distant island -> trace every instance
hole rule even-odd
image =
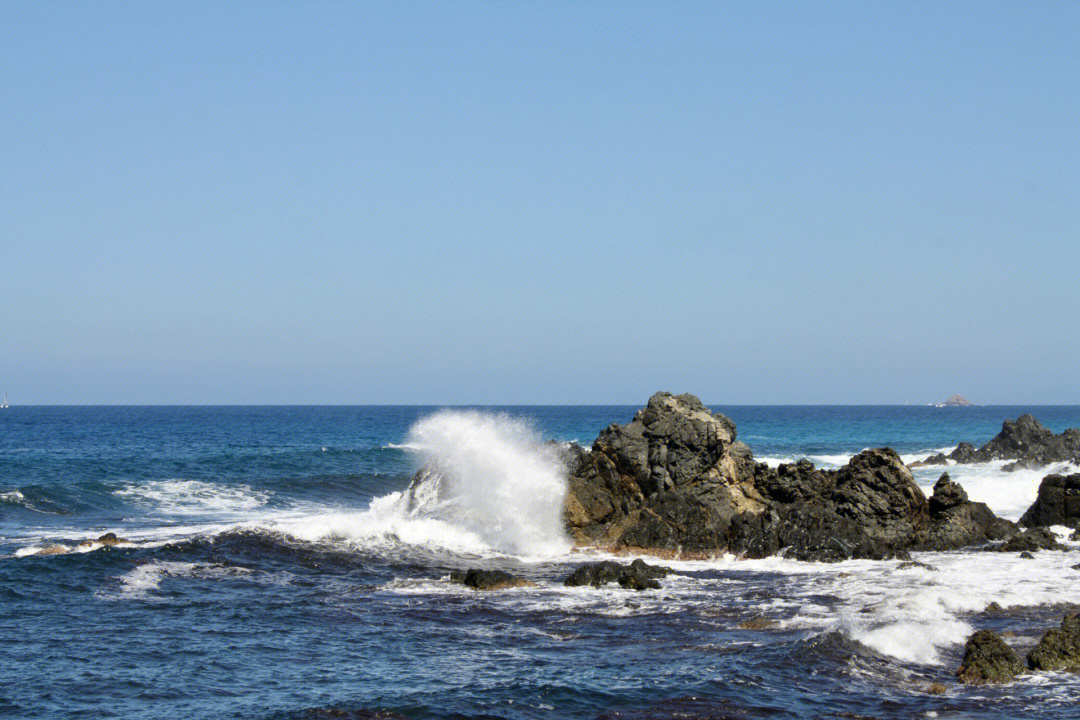
[[[936,405],[937,407],[958,406],[973,406],[973,403],[972,403],[962,396],[958,394],[954,394],[943,402]]]

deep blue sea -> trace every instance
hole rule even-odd
[[[415,718],[1080,718],[1080,677],[1063,673],[1028,677],[1005,687],[964,688],[952,680],[968,634],[983,627],[1016,633],[1008,639],[1022,653],[1080,599],[1080,546],[1023,560],[1009,554],[968,551],[919,555],[937,570],[899,569],[897,562],[800,563],[783,559],[665,562],[676,571],[658,592],[563,587],[562,579],[589,555],[571,550],[557,522],[561,477],[542,448],[546,439],[590,443],[608,423],[629,421],[636,407],[13,407],[0,411],[0,716],[16,718],[357,718],[378,710]],[[773,463],[804,457],[833,468],[865,447],[888,445],[912,460],[963,441],[983,444],[1009,419],[1029,411],[1054,431],[1080,426],[1080,407],[739,407],[714,407],[730,417],[757,457]],[[973,497],[1013,520],[1032,502],[1044,472],[1009,473],[991,464],[949,468]],[[397,499],[418,467],[432,457],[455,464],[466,484],[455,504],[411,513]],[[449,571],[473,567],[506,568],[538,582],[536,587],[481,594],[448,581]],[[112,531],[126,542],[113,547],[81,543]],[[744,630],[739,623],[763,615],[776,622],[767,629]],[[915,472],[928,490],[942,469]],[[934,681],[947,685],[944,695],[926,692]],[[1005,607],[1004,614],[983,612],[990,601]]]

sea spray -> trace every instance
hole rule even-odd
[[[407,442],[394,446],[412,453],[424,467],[407,490],[374,498],[364,511],[319,511],[269,522],[269,528],[303,540],[343,542],[359,548],[391,550],[402,545],[476,555],[499,554],[535,558],[548,558],[565,554],[571,547],[562,523],[567,472],[557,447],[543,441],[527,421],[502,414],[445,410],[420,419],[410,429]]]
[[[423,460],[425,467],[396,508],[412,517],[442,520],[480,538],[492,549],[516,555],[551,555],[566,551],[570,545],[563,528],[563,504],[566,491],[566,470],[556,447],[542,442],[538,434],[525,420],[502,414],[446,410],[422,419],[411,428],[407,446]]]

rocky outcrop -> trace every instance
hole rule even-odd
[[[1044,527],[1059,525],[1080,529],[1080,473],[1066,476],[1058,475],[1049,475],[1041,481],[1036,502],[1027,510],[1020,520],[1020,524],[1026,527]]]
[[[486,591],[535,586],[533,582],[501,570],[470,569],[466,572],[455,571],[450,574],[451,581],[460,583],[477,590]]]
[[[942,403],[939,405],[943,407],[960,406],[973,406],[973,403],[972,403],[962,396],[958,394],[954,394]]]
[[[943,473],[935,485],[933,493],[928,502],[929,519],[915,537],[914,548],[921,550],[945,550],[1003,540],[1009,540],[1020,533],[1013,523],[995,516],[988,506],[982,503],[971,502],[963,488],[951,480],[948,473]]]
[[[889,448],[865,450],[837,471],[818,470],[807,460],[774,468],[755,462],[749,448],[736,440],[736,425],[722,415],[711,413],[695,396],[657,393],[629,424],[610,426],[601,433],[589,451],[577,448],[570,451],[570,471],[565,517],[568,530],[577,544],[672,555],[705,556],[730,552],[755,558],[778,554],[802,560],[831,561],[853,558],[905,558],[909,549],[950,549],[1007,537],[1016,532],[1012,524],[997,518],[983,505],[970,502],[957,484],[945,483],[933,503],[928,501],[897,454]]]
[[[1016,652],[1005,643],[1000,636],[990,630],[982,630],[973,634],[966,643],[964,656],[956,675],[960,683],[978,685],[992,683],[1007,683],[1026,670],[1025,666]]]
[[[588,586],[599,587],[609,583],[618,583],[621,587],[634,590],[659,589],[660,585],[657,579],[665,577],[670,571],[668,568],[646,564],[642,559],[636,559],[627,566],[613,561],[605,561],[583,565],[577,568],[563,583],[567,586]]]
[[[1060,550],[1064,548],[1059,544],[1056,536],[1046,528],[1030,528],[1012,536],[1002,544],[991,546],[985,549],[1003,552],[1012,552],[1029,553],[1041,550]]]
[[[916,461],[909,464],[909,468],[938,465],[948,465],[948,458],[942,453],[938,453],[928,457],[924,460],[920,461]]]
[[[986,444],[977,449],[969,443],[959,443],[947,458],[958,463],[987,462],[998,460],[1009,460],[1013,462],[1003,467],[1007,470],[1041,467],[1055,462],[1067,462],[1080,463],[1080,429],[1068,429],[1060,434],[1055,434],[1029,414],[1025,414],[1013,421],[1005,421],[1000,432]],[[930,457],[921,464],[929,464]]]
[[[1073,614],[1064,618],[1060,627],[1049,630],[1027,656],[1028,667],[1034,670],[1050,671],[1059,670],[1080,671],[1080,615]]]

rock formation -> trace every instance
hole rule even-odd
[[[634,590],[659,589],[660,585],[657,579],[665,577],[670,571],[668,568],[649,565],[639,558],[628,565],[623,565],[613,561],[605,561],[583,565],[577,568],[563,583],[567,586],[581,586],[588,585],[599,587],[612,582],[618,583],[621,587]]]
[[[501,570],[470,569],[466,572],[456,571],[450,574],[451,581],[460,583],[477,590],[487,591],[523,587],[533,587],[535,583]]]
[[[1080,530],[1080,473],[1066,476],[1058,475],[1049,475],[1041,481],[1036,502],[1021,516],[1020,525],[1027,527],[1046,527],[1056,525],[1062,525]]]
[[[1060,670],[1080,671],[1080,615],[1073,614],[1064,618],[1060,627],[1049,630],[1027,656],[1028,666],[1033,670],[1053,671]]]
[[[956,676],[961,683],[978,685],[992,683],[1003,683],[1011,681],[1015,676],[1025,671],[1025,666],[1015,651],[1011,648],[994,631],[982,630],[973,634],[966,643],[964,656]]]
[[[1080,429],[1067,429],[1058,435],[1043,426],[1031,414],[1025,414],[1013,421],[1005,421],[999,434],[979,449],[968,443],[962,442],[947,457],[958,463],[988,462],[996,460],[1013,460],[1003,469],[1010,470],[1041,467],[1056,462],[1069,462],[1080,464]],[[917,464],[934,464],[939,458],[936,454]]]
[[[569,458],[570,472],[565,516],[568,530],[577,544],[674,555],[705,556],[729,552],[755,558],[781,553],[796,559],[827,561],[855,558],[881,559],[906,556],[910,549],[950,549],[1009,537],[1017,532],[1013,524],[995,517],[985,505],[970,502],[961,488],[945,479],[929,503],[898,455],[889,448],[865,450],[837,471],[818,470],[807,460],[774,468],[755,462],[749,448],[736,440],[736,426],[722,415],[711,413],[695,396],[657,393],[629,424],[610,426],[601,433],[589,451],[573,447]]]
[[[971,406],[974,404],[959,394],[954,394],[942,403],[939,405],[943,407],[950,406]]]

